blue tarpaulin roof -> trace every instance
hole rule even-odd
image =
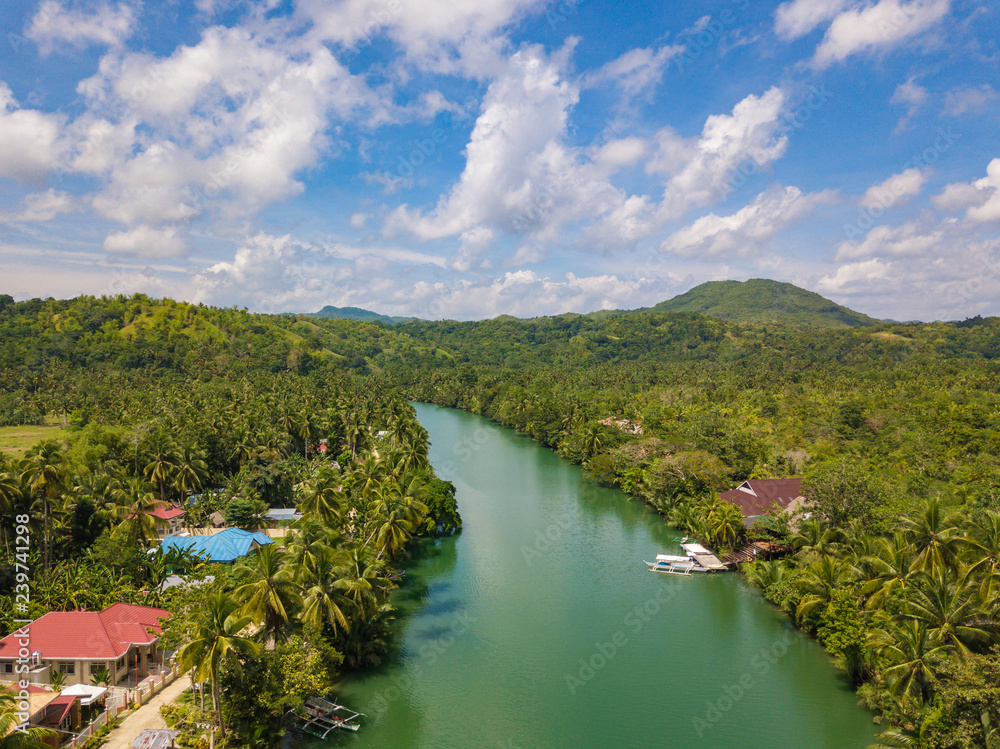
[[[246,555],[254,548],[273,543],[272,539],[260,532],[250,532],[235,528],[228,528],[214,535],[198,536],[166,536],[161,543],[164,552],[172,548],[189,549],[208,558],[211,562],[229,562]]]

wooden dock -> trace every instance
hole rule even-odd
[[[713,571],[724,571],[730,569],[727,565],[721,561],[707,549],[699,544],[695,543],[682,543],[681,546],[689,556],[693,558],[697,563],[706,569]]]

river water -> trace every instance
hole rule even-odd
[[[428,544],[425,555],[407,569],[407,582],[394,595],[402,653],[379,672],[349,679],[339,690],[341,701],[367,715],[358,734],[342,733],[324,745],[392,749],[656,747],[742,749],[861,748],[870,743],[877,727],[818,645],[792,628],[786,618],[733,573],[681,577],[651,573],[642,562],[660,553],[682,553],[672,541],[678,534],[644,505],[586,479],[580,469],[523,436],[465,412],[417,404],[417,415],[431,436],[430,458],[439,475],[454,482],[465,529],[460,535]]]

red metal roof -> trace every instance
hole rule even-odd
[[[170,520],[185,515],[186,511],[180,508],[179,506],[162,503],[158,503],[156,509],[148,513],[149,514],[165,520]]]
[[[77,611],[63,612],[50,612],[27,626],[29,637],[28,652],[41,651],[43,659],[59,659],[106,660],[117,659],[126,653],[132,644],[147,644],[153,642],[162,630],[158,619],[169,617],[170,612],[162,609],[122,603],[117,603],[100,612]],[[20,647],[17,632],[0,640],[0,658],[17,658]]]
[[[46,708],[44,720],[47,725],[58,726],[70,711],[77,697],[72,695],[60,695],[51,701]]]
[[[749,479],[738,487],[721,494],[720,499],[738,506],[746,517],[765,515],[772,508],[785,509],[792,501],[801,496],[801,478],[788,478],[786,479]]]

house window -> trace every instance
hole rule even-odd
[[[116,663],[116,671],[119,671],[125,667],[126,658],[127,657],[123,655]]]
[[[71,675],[75,675],[75,662],[60,662],[58,665],[59,672],[64,674]]]
[[[14,673],[14,661],[4,661],[2,665],[2,673],[6,674],[10,674]]]

